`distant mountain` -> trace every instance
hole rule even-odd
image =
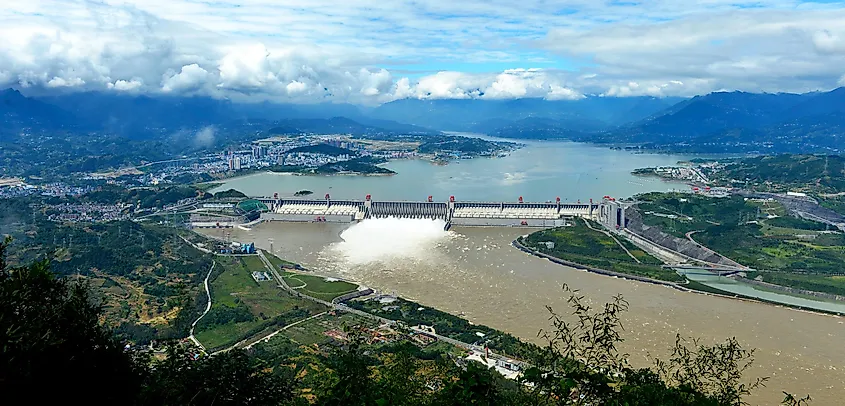
[[[487,132],[490,135],[503,138],[516,139],[566,139],[576,141],[583,141],[588,140],[595,131],[599,131],[602,128],[600,123],[585,121],[577,122],[573,120],[558,120],[543,118],[527,118],[505,124]]]
[[[845,87],[840,87],[829,92],[815,93],[808,93],[801,102],[793,106],[789,109],[787,117],[791,119],[816,116],[823,116],[836,113],[840,114],[845,113]]]
[[[0,128],[0,135],[14,133],[24,128],[37,127],[52,129],[56,128],[73,126],[75,122],[73,115],[56,106],[26,97],[16,90],[12,89],[0,90]]]
[[[758,94],[739,92],[719,92],[697,97],[677,104],[649,118],[597,136],[603,140],[651,145],[655,147],[705,152],[805,152],[818,151],[839,152],[845,150],[841,135],[845,125],[845,89],[841,88],[832,91],[802,94]]]
[[[86,92],[45,98],[41,100],[57,106],[73,114],[80,125],[86,128],[93,128],[135,138],[143,138],[164,130],[172,131],[184,128],[190,128],[226,122],[241,117],[234,109],[229,101],[200,97],[154,97]]]
[[[265,132],[282,134],[329,133],[375,136],[386,139],[404,134],[422,135],[437,134],[442,130],[480,132],[508,138],[529,139],[564,139],[601,143],[632,144],[647,148],[696,152],[845,152],[843,137],[845,130],[845,87],[828,92],[761,94],[738,92],[717,92],[688,99],[641,97],[620,98],[591,96],[577,100],[547,100],[536,98],[501,100],[457,99],[430,100],[404,99],[369,108],[340,103],[297,105],[270,102],[240,103],[203,97],[146,96],[99,93],[79,93],[39,98],[27,97],[12,89],[0,91],[0,134],[6,138],[25,129],[97,131],[141,140],[164,137],[214,124],[231,134]]]
[[[383,104],[367,114],[373,117],[392,120],[440,130],[491,132],[517,121],[532,118],[557,120],[574,130],[595,130],[611,128],[629,122],[642,119],[667,108],[682,99],[661,99],[649,97],[614,98],[592,96],[579,100],[548,100],[537,98],[530,98],[506,100],[452,99],[422,100],[414,99],[399,100]]]
[[[623,129],[620,133],[648,134],[654,137],[653,141],[662,141],[680,138],[689,138],[726,130],[758,128],[776,123],[783,119],[785,111],[801,102],[806,96],[794,94],[758,94],[739,92],[720,92],[701,96],[676,104],[663,112]]]
[[[209,125],[244,124],[279,121],[279,127],[288,127],[285,133],[298,131],[318,133],[323,131],[359,134],[396,132],[400,133],[427,134],[438,132],[409,124],[374,118],[364,115],[359,107],[347,104],[326,103],[306,105],[298,105],[268,102],[256,103],[237,103],[205,97],[183,97],[131,95],[90,92],[68,94],[35,99],[26,97],[11,89],[3,92],[5,99],[15,100],[14,105],[27,106],[31,116],[41,121],[60,118],[65,122],[87,130],[98,130],[138,139],[148,138],[184,129],[192,129]]]
[[[274,127],[267,131],[270,135],[293,134],[349,134],[357,136],[368,135],[387,135],[394,134],[398,135],[412,133],[405,131],[398,131],[387,128],[363,124],[353,120],[343,117],[336,117],[328,119],[314,119],[316,118],[278,120],[273,123]],[[437,132],[426,130],[387,121],[388,127],[395,127],[399,128],[410,127],[419,130],[414,134],[436,134]]]

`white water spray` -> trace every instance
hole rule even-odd
[[[378,262],[386,263],[398,260],[405,261],[424,261],[431,258],[437,252],[437,247],[455,236],[452,232],[444,231],[445,224],[444,220],[390,218],[381,218],[377,219],[368,219],[354,225],[341,233],[342,242],[335,244],[331,249],[340,254],[350,265],[360,265]]]

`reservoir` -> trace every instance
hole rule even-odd
[[[263,173],[229,180],[212,192],[234,188],[250,196],[272,196],[274,192],[287,197],[300,190],[310,190],[321,197],[328,193],[335,199],[362,199],[367,194],[371,194],[374,200],[426,200],[430,194],[437,201],[446,201],[453,194],[458,201],[517,201],[520,195],[528,202],[554,201],[557,196],[564,202],[587,201],[591,198],[598,200],[606,195],[626,197],[645,191],[665,191],[689,188],[681,183],[664,182],[658,179],[632,176],[630,172],[637,168],[670,165],[691,157],[678,155],[641,154],[578,143],[529,141],[526,146],[505,157],[458,160],[444,166],[435,165],[425,160],[402,160],[389,162],[383,166],[398,173],[392,176],[299,176],[287,174]]]
[[[510,246],[511,240],[532,230],[513,228],[454,228],[447,233],[436,221],[422,220],[375,219],[356,224],[304,223],[263,223],[251,229],[206,230],[202,231],[240,241],[254,241],[258,246],[321,273],[348,278],[384,292],[391,292],[538,343],[537,332],[549,326],[546,305],[566,314],[568,310],[561,287],[564,283],[578,290],[597,306],[621,293],[631,305],[624,317],[624,349],[634,366],[651,366],[654,357],[665,357],[678,334],[701,339],[704,344],[713,344],[735,336],[746,348],[757,348],[755,364],[748,377],[768,376],[772,379],[747,400],[754,404],[778,404],[784,390],[800,395],[810,394],[818,405],[840,404],[845,395],[845,351],[841,350],[845,329],[842,318],[799,311],[771,305],[678,291],[667,287],[602,276],[559,265],[526,254]],[[217,190],[234,188],[251,195],[291,194],[302,189],[331,194],[333,198],[358,198],[372,192],[373,199],[424,200],[429,194],[442,201],[455,194],[457,200],[515,200],[521,195],[528,201],[598,199],[605,195],[624,197],[645,191],[680,189],[685,185],[631,176],[629,171],[638,167],[668,165],[689,157],[665,155],[642,155],[573,143],[533,143],[505,158],[464,160],[441,168],[423,161],[397,161],[386,165],[400,174],[388,177],[330,176],[322,177],[261,174],[231,180]]]

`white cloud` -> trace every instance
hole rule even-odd
[[[179,92],[196,90],[208,82],[210,76],[209,72],[202,68],[198,64],[194,64],[186,65],[182,67],[179,73],[174,74],[163,81],[161,89],[165,92]]]
[[[551,85],[550,90],[545,99],[552,100],[575,100],[579,99],[584,98],[584,95],[572,89],[567,88],[557,85]]]
[[[305,83],[297,81],[291,81],[286,87],[288,94],[294,94],[303,92],[307,89],[307,85]]]
[[[50,88],[71,87],[81,86],[85,84],[84,80],[80,78],[76,77],[67,78],[67,79],[60,77],[54,77],[46,83],[46,87]]]
[[[134,91],[139,89],[144,85],[141,81],[136,79],[128,80],[117,80],[116,82],[107,84],[107,89],[113,89],[117,91],[126,92]]]
[[[842,85],[842,68],[845,64],[845,8],[840,4],[801,3],[797,0],[657,0],[632,4],[620,2],[520,0],[412,1],[334,0],[220,0],[208,3],[183,0],[105,0],[101,2],[5,0],[0,19],[0,86],[9,86],[86,91],[91,90],[202,95],[239,99],[311,102],[327,100],[358,103],[378,103],[400,98],[490,98],[543,97],[549,99],[577,99],[588,93],[609,96],[686,96],[721,89],[756,91],[809,91]]]

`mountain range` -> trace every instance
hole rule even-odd
[[[531,98],[504,100],[465,99],[441,99],[433,100],[403,99],[372,107],[333,103],[298,105],[266,102],[244,103],[201,97],[158,97],[97,93],[79,93],[36,98],[27,97],[12,88],[0,92],[0,119],[3,125],[0,136],[18,133],[23,129],[61,129],[69,131],[98,131],[142,140],[170,131],[213,125],[231,126],[259,123],[274,133],[347,133],[355,135],[436,134],[442,131],[476,132],[517,139],[558,139],[637,146],[644,148],[699,152],[839,152],[845,147],[841,133],[845,126],[845,87],[826,92],[761,94],[741,92],[717,92],[688,99],[643,97],[622,98],[591,96],[576,100],[550,100]]]

